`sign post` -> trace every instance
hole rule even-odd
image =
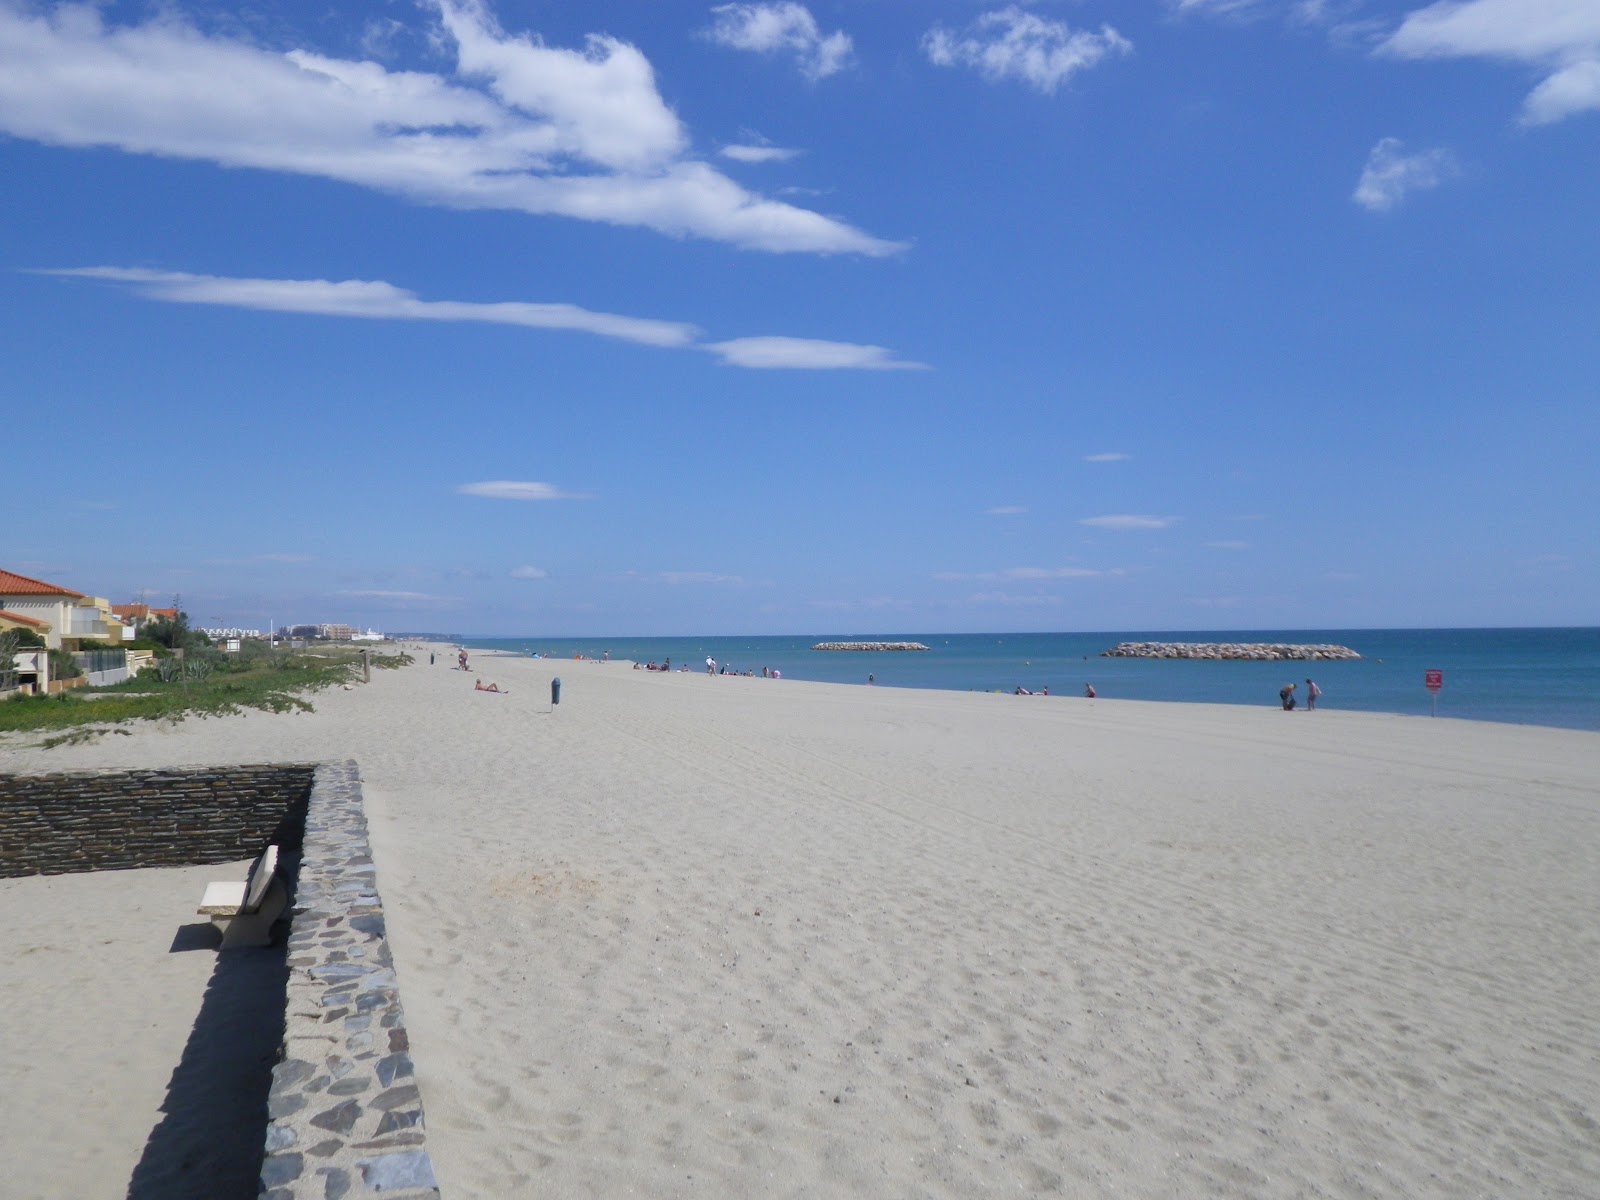
[[[1431,715],[1437,717],[1437,696],[1442,687],[1442,670],[1434,669],[1425,670],[1425,686],[1430,693],[1432,710]]]

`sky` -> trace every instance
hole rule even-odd
[[[510,637],[1595,625],[1600,594],[1600,0],[1094,0],[1016,5],[917,0],[708,4],[658,0],[392,0],[58,4],[0,0],[0,388],[9,485],[0,501],[0,566],[118,602],[180,600],[196,625],[257,627],[313,621]]]

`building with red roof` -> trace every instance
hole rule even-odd
[[[107,600],[0,568],[0,610],[20,625],[40,633],[49,648],[77,649],[83,641],[102,641],[119,645],[125,638],[125,626],[114,614]]]

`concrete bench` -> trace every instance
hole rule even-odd
[[[217,881],[209,883],[197,912],[210,918],[223,932],[222,948],[267,945],[271,939],[271,927],[287,906],[288,890],[277,869],[279,848],[270,844],[255,861],[245,882]]]

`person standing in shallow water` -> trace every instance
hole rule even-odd
[[[1308,678],[1305,681],[1307,686],[1306,699],[1306,707],[1307,711],[1314,711],[1317,706],[1317,701],[1321,694],[1321,690],[1312,679]]]

